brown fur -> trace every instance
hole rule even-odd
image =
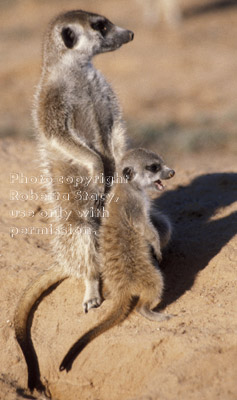
[[[171,316],[152,311],[161,299],[163,288],[163,278],[157,264],[161,259],[161,252],[159,236],[152,224],[149,217],[150,203],[143,187],[154,188],[154,182],[161,178],[168,179],[174,175],[174,171],[165,166],[163,160],[155,154],[143,149],[137,149],[128,152],[121,161],[120,172],[129,178],[128,182],[115,184],[111,190],[115,198],[119,198],[118,202],[107,202],[106,207],[110,217],[103,219],[100,231],[101,272],[104,291],[107,297],[111,297],[113,301],[112,309],[103,321],[86,333],[69,351],[61,364],[60,369],[69,371],[73,362],[76,357],[92,339],[124,320],[134,307],[144,316],[150,320],[161,321],[171,318]],[[159,165],[159,172],[149,172],[147,167],[155,164]],[[155,261],[151,249],[155,255]]]

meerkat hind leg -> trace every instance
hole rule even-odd
[[[76,271],[76,278],[82,277],[85,285],[85,292],[82,304],[84,312],[87,313],[92,308],[99,307],[102,302],[100,291],[100,274],[99,272],[100,268],[98,256],[98,249],[97,240],[93,235],[86,232],[93,232],[98,229],[97,225],[89,223],[91,221],[83,221],[80,228],[84,231],[80,236],[76,234],[71,236],[70,240],[71,252],[69,253],[69,257],[64,259],[64,263],[71,265],[72,271]],[[68,246],[67,242],[60,242],[60,245],[65,247]],[[72,250],[75,255],[71,261],[70,259]],[[77,220],[74,226],[77,227]],[[80,264],[78,266],[78,260],[80,260]]]
[[[100,306],[102,302],[101,296],[100,293],[100,285],[99,278],[91,278],[85,277],[85,286],[86,288],[84,297],[83,302],[83,308],[85,313],[86,313],[92,308],[96,308]]]
[[[173,317],[173,316],[169,314],[165,314],[153,311],[146,306],[141,306],[141,307],[136,310],[141,314],[141,315],[150,320],[155,321],[159,321],[157,322],[168,320]]]

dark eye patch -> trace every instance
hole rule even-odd
[[[70,28],[68,27],[65,28],[64,27],[61,34],[64,42],[64,43],[66,47],[72,49],[76,43],[77,41],[76,35],[74,31]]]
[[[129,181],[132,180],[135,174],[135,172],[133,167],[125,167],[122,172],[124,177]]]
[[[100,20],[91,24],[92,29],[93,29],[100,32],[103,37],[105,37],[109,28],[108,23],[109,22],[102,20]]]
[[[157,163],[153,163],[153,164],[146,166],[145,169],[152,172],[153,173],[155,173],[161,170],[161,165]]]

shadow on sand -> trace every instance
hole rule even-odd
[[[187,186],[180,186],[175,190],[165,193],[161,198],[157,200],[157,204],[161,210],[171,217],[174,227],[174,232],[172,241],[168,249],[164,252],[164,256],[161,268],[164,273],[166,290],[162,301],[156,309],[163,309],[184,294],[186,290],[191,288],[199,271],[203,270],[214,256],[218,254],[220,251],[237,232],[237,211],[219,219],[213,218],[219,209],[227,207],[237,200],[237,174],[233,173],[214,173],[200,176],[196,178]],[[223,278],[225,273],[225,266],[223,261]]]

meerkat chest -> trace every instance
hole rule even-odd
[[[74,118],[76,130],[89,146],[92,146],[103,155],[109,156],[110,152],[112,156],[113,125],[118,118],[119,110],[116,97],[112,89],[103,76],[95,69],[92,68],[87,71],[87,74],[82,77],[80,77],[78,86],[76,90],[74,106],[76,111]]]
[[[111,133],[114,121],[117,117],[118,111],[117,99],[112,89],[103,76],[97,70],[92,70],[89,75],[88,84],[88,93],[90,101],[93,106],[93,111],[96,121],[98,125],[99,132],[102,137],[106,139]]]

